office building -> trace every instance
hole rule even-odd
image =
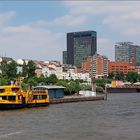
[[[67,64],[67,51],[63,51],[63,64]]]
[[[140,66],[140,46],[136,45],[132,45],[134,44],[131,42],[118,42],[117,44],[116,42],[115,49],[115,61],[120,62],[124,62],[131,63],[131,65],[136,66]]]
[[[96,53],[97,47],[97,33],[94,31],[80,31],[82,32],[77,32],[67,33],[67,64],[69,64],[79,67],[81,67],[82,63],[87,57],[92,56]]]

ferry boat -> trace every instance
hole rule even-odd
[[[24,107],[26,100],[25,102],[25,98],[24,94],[25,95],[22,90],[20,86],[1,86],[0,89],[0,109],[9,109],[16,108],[20,108]]]
[[[34,91],[36,90],[30,90],[26,92],[22,90],[21,86],[16,86],[10,85],[12,86],[1,86],[0,89],[0,108],[1,110],[8,109],[15,109],[27,107],[43,106],[47,106],[49,104],[49,100],[48,91],[46,90],[40,90]]]
[[[49,99],[48,90],[44,89],[43,91],[43,89],[39,90],[40,89],[35,90],[37,89],[33,89],[29,91],[27,95],[26,100],[27,101],[26,104],[27,107],[32,107],[41,106],[45,106],[49,105]]]

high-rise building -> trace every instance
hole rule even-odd
[[[63,64],[67,64],[67,51],[63,51]]]
[[[136,52],[135,50],[136,54],[136,66],[140,66],[140,46],[136,46]]]
[[[115,49],[115,61],[120,62],[126,62],[130,63],[135,66],[140,66],[140,46],[136,45],[132,45],[134,44],[131,42],[118,42],[117,44],[116,42]]]
[[[98,78],[102,78],[106,76],[108,76],[108,58],[104,56],[98,54],[94,54],[96,55],[93,55],[92,64],[92,69],[91,67],[92,73],[92,77]]]
[[[80,31],[82,32],[77,32],[67,33],[67,64],[69,64],[79,67],[81,67],[83,60],[85,60],[87,57],[92,56],[96,53],[97,47],[97,35],[96,31]]]
[[[131,49],[131,45],[134,43],[131,42],[118,42],[117,44],[116,42],[115,49],[115,61],[120,62],[130,62]]]

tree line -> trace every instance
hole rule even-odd
[[[29,87],[40,85],[55,85],[62,86],[66,87],[64,91],[66,95],[71,95],[75,93],[79,92],[79,90],[91,90],[91,86],[86,84],[85,85],[83,80],[60,80],[53,74],[48,77],[44,77],[42,74],[40,77],[38,77],[35,75],[35,71],[36,67],[34,62],[33,61],[29,61],[26,65],[25,61],[22,66],[22,67],[22,71],[18,72],[17,69],[17,67],[21,67],[20,65],[17,65],[17,64],[14,60],[10,62],[4,61],[2,61],[0,67],[1,72],[0,75],[0,86],[5,85],[10,85],[11,83],[11,81],[16,82],[16,81],[20,82],[22,83],[20,83],[23,88],[26,89]]]
[[[34,62],[33,61],[29,61],[26,65],[25,61],[22,66],[18,65],[14,60],[10,62],[4,61],[1,62],[0,67],[1,72],[0,75],[0,85],[7,85],[11,84],[11,81],[20,81],[20,83],[25,90],[28,86],[47,85],[58,85],[66,87],[64,92],[65,92],[66,95],[70,95],[76,93],[81,90],[91,90],[91,85],[87,84],[88,83],[82,80],[72,80],[74,79],[68,80],[63,80],[57,79],[56,75],[51,75],[48,77],[44,77],[42,74],[39,78],[35,75],[35,71],[36,67]],[[108,77],[101,79],[95,79],[96,85],[96,91],[102,93],[105,89],[105,85],[108,83],[112,83],[110,82],[114,79],[117,80],[121,80],[125,82],[127,81],[133,83],[140,81],[140,76],[138,73],[134,72],[130,72],[126,75],[125,75],[122,73],[115,73],[117,74],[110,73]],[[17,72],[17,67],[22,67],[22,71]]]

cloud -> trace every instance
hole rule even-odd
[[[94,16],[98,16],[98,17],[102,18],[102,24],[106,26],[110,27],[113,29],[117,29],[122,35],[127,36],[136,36],[139,34],[136,32],[138,25],[139,27],[140,19],[140,2],[138,1],[116,1],[79,1],[68,1],[63,3],[70,8],[69,13],[75,15],[81,15],[83,14],[87,16],[93,16],[94,19]]]
[[[31,25],[44,26],[53,26],[57,27],[55,26],[59,27],[57,26],[68,27],[74,27],[82,25],[86,23],[87,21],[87,17],[82,15],[80,16],[73,15],[67,14],[69,15],[65,15],[54,19],[49,21],[50,20],[39,20],[35,22],[31,23]]]
[[[0,26],[3,26],[9,21],[16,16],[16,12],[15,11],[12,11],[8,12],[0,13]]]
[[[12,26],[11,24],[11,20],[16,16],[16,12],[12,11],[8,11],[10,12],[0,13],[0,31],[1,29],[0,36],[0,56],[4,56],[11,57],[16,59],[23,58],[27,59],[44,60],[56,60],[61,61],[62,59],[62,51],[65,50],[65,43],[66,45],[65,37],[65,33],[61,32],[54,32],[51,30],[50,29],[39,26],[40,25],[33,27],[34,23],[32,21],[32,25],[30,21],[24,24],[20,25]],[[41,19],[42,23],[45,22],[47,22],[43,19]],[[54,21],[56,22],[60,21],[58,20]]]
[[[76,16],[70,15],[67,15],[54,19],[52,23],[56,25],[71,26],[78,26],[83,24],[86,23],[87,19],[85,16]]]
[[[124,29],[123,32],[124,35],[129,36],[139,36],[140,34],[140,27],[139,26],[135,27],[135,26],[132,28]]]
[[[29,59],[42,60],[57,60],[61,61],[62,60],[61,55],[63,50],[65,50],[65,34],[60,32],[52,32],[51,30],[40,28],[35,28],[28,25],[21,25],[19,26],[13,26],[5,27],[1,33],[0,44],[0,54],[1,56],[6,54],[6,56],[12,57],[16,59],[21,58]]]
[[[3,29],[3,32],[8,33],[17,33],[28,32],[32,30],[32,28],[28,26],[23,25],[21,26],[14,26],[16,27],[10,26]]]
[[[106,15],[115,14],[120,14],[126,12],[132,11],[133,7],[135,10],[139,10],[139,7],[138,2],[133,2],[117,1],[112,1],[114,2],[108,1],[68,1],[66,2],[65,0],[64,4],[68,7],[70,8],[70,13],[75,14],[93,14],[91,15],[95,14],[99,14],[97,15],[102,14]]]

